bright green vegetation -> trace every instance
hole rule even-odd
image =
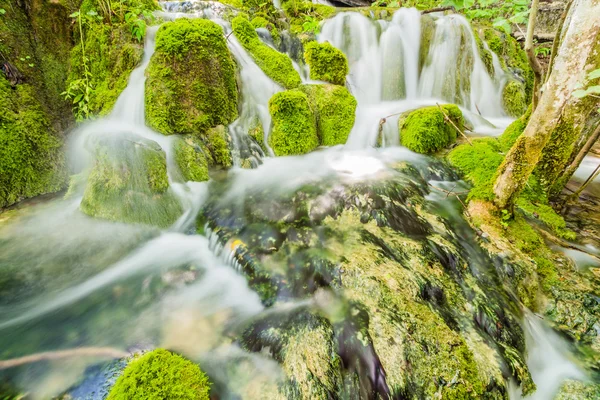
[[[319,30],[319,25],[321,21],[330,17],[334,16],[337,11],[335,7],[322,4],[316,4],[309,1],[297,0],[287,0],[282,2],[282,8],[284,11],[286,16],[290,23],[290,31],[295,34],[308,33],[316,34]]]
[[[285,54],[281,53],[265,44],[263,44],[251,23],[244,16],[240,15],[232,19],[232,25],[233,31],[236,37],[242,45],[250,54],[256,63],[269,77],[282,86],[287,89],[295,88],[300,85],[301,81],[299,74],[293,67],[291,59]]]
[[[473,187],[469,193],[468,200],[494,200],[493,187],[497,170],[504,159],[506,153],[525,129],[529,115],[526,114],[512,123],[498,139],[492,138],[483,138],[471,140],[472,145],[465,143],[458,146],[447,155],[450,163],[462,172],[467,180],[472,183]],[[574,233],[566,228],[566,224],[563,218],[555,212],[549,204],[548,198],[541,186],[537,177],[532,174],[525,189],[520,195],[516,202],[516,206],[526,215],[541,222],[550,228],[559,236],[569,239],[574,239]]]
[[[269,108],[273,121],[273,129],[269,138],[269,144],[277,156],[299,154],[305,154],[315,149],[318,145],[333,146],[345,143],[354,124],[355,112],[357,104],[356,100],[345,87],[331,84],[312,84],[310,85],[301,85],[300,88],[274,94],[269,103]],[[260,144],[263,137],[254,139]],[[262,135],[262,129],[253,135]]]
[[[146,83],[146,119],[149,126],[164,134],[193,134],[201,136],[210,128],[219,125],[227,125],[237,117],[237,88],[235,74],[235,65],[227,47],[222,28],[212,21],[201,19],[183,19],[165,23],[159,28],[156,38],[156,49],[147,71],[148,77]]]
[[[502,97],[504,109],[509,116],[516,117],[521,117],[527,108],[528,103],[527,102],[525,88],[523,84],[515,80],[511,80],[503,87]]]
[[[310,67],[310,78],[316,80],[320,80],[332,83],[336,85],[345,85],[346,76],[349,71],[347,59],[344,53],[333,46],[329,43],[318,43],[314,41],[307,43],[304,47],[304,57],[307,63]]]
[[[111,390],[107,398],[109,400],[147,399],[152,400],[172,399],[191,400],[209,400],[210,384],[206,375],[196,364],[180,356],[163,349],[155,349],[130,362]]]
[[[71,51],[69,77],[64,95],[72,101],[77,119],[84,119],[96,115],[105,115],[110,112],[119,95],[127,85],[130,73],[140,63],[143,52],[143,40],[147,23],[152,21],[151,12],[159,7],[153,0],[127,0],[116,3],[112,13],[108,12],[104,1],[98,0],[85,0],[73,19],[75,43]]]
[[[153,225],[160,227],[167,227],[174,222],[181,212],[181,205],[169,189],[167,174],[166,155],[155,142],[136,137],[106,140],[106,142],[96,144],[95,162],[89,174],[80,208],[87,215],[108,220]],[[188,172],[183,169],[183,174],[194,175],[196,171]]]
[[[321,145],[330,146],[341,144],[345,144],[354,124],[355,116],[355,112],[357,105],[356,100],[345,87],[334,85],[312,85],[301,85],[298,89],[307,95],[311,109],[315,117],[317,133]]]
[[[402,145],[413,151],[424,154],[430,154],[447,147],[455,142],[458,134],[456,128],[462,130],[464,127],[464,121],[461,110],[455,105],[449,104],[448,105],[424,107],[416,110],[405,113],[399,120],[400,140]],[[457,126],[455,128],[446,118],[448,118]]]
[[[276,93],[269,101],[269,110],[272,117],[273,123],[272,131],[269,137],[269,145],[277,156],[294,155],[305,154],[315,149],[319,143],[314,116],[310,106],[308,96],[302,92],[297,90],[288,91]]]
[[[27,13],[24,5],[6,1],[2,6],[4,12],[0,17],[0,52],[4,71],[0,72],[0,208],[10,205],[29,197],[60,190],[66,186],[65,160],[62,148],[63,139],[60,132],[73,122],[69,102],[64,101],[61,95],[67,75],[68,66],[66,62],[71,46],[68,15],[71,11],[62,5],[48,2],[35,1],[29,2]]]

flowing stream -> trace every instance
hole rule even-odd
[[[283,383],[284,370],[267,353],[245,351],[234,338],[245,321],[258,317],[293,314],[310,306],[325,309],[332,315],[331,304],[323,301],[323,291],[302,292],[313,283],[279,293],[274,306],[268,308],[243,274],[252,262],[245,258],[243,242],[226,233],[234,218],[218,216],[196,230],[201,211],[228,208],[234,216],[253,206],[266,219],[289,221],[298,215],[294,209],[280,209],[275,199],[309,186],[323,189],[313,213],[330,208],[350,185],[371,184],[391,177],[406,179],[392,167],[400,163],[410,164],[423,176],[420,191],[428,192],[423,205],[437,218],[451,221],[462,253],[469,254],[469,267],[476,276],[488,276],[492,264],[475,245],[472,232],[461,216],[457,202],[429,189],[427,183],[451,189],[461,184],[450,172],[437,172],[434,162],[398,146],[397,114],[420,106],[446,102],[457,102],[475,127],[495,133],[510,121],[502,111],[501,90],[505,77],[496,57],[494,77],[486,72],[468,21],[458,15],[434,17],[436,30],[421,67],[420,62],[421,14],[415,9],[401,9],[388,21],[375,21],[353,12],[342,12],[324,24],[317,40],[330,42],[346,54],[351,67],[347,85],[358,101],[356,121],[346,146],[321,150],[302,156],[273,158],[248,139],[247,132],[258,123],[264,128],[266,144],[271,124],[267,100],[283,89],[264,74],[232,34],[230,25],[218,17],[225,7],[215,2],[164,2],[161,16],[166,20],[181,18],[209,18],[222,26],[239,70],[242,100],[238,119],[228,127],[234,142],[234,164],[223,184],[184,182],[174,160],[174,137],[159,134],[145,126],[144,109],[145,70],[154,51],[155,26],[147,29],[143,61],[135,70],[109,117],[85,123],[70,135],[70,157],[74,172],[83,176],[94,161],[94,148],[99,141],[107,141],[115,152],[124,139],[155,141],[166,154],[170,189],[183,208],[177,222],[164,231],[150,226],[108,222],[85,216],[77,209],[84,193],[81,187],[64,200],[53,200],[30,207],[0,227],[0,283],[10,281],[9,289],[0,296],[0,359],[7,359],[46,351],[84,347],[107,347],[132,353],[140,349],[167,347],[203,364],[223,398],[257,398],[242,389],[261,384],[263,388]],[[71,388],[74,398],[103,398],[96,382],[89,377],[98,363],[111,358],[98,354],[55,361],[46,361],[0,371],[0,378],[7,377],[37,398],[46,398]],[[528,366],[539,391],[531,399],[550,399],[565,379],[587,379],[569,354],[568,346],[536,317],[527,313],[522,321],[529,350]],[[371,378],[374,392],[389,393],[378,355],[366,345],[356,364]],[[419,226],[409,226],[410,214],[397,223],[417,241],[422,239]],[[384,148],[374,149],[381,118],[388,118],[384,130]],[[242,169],[240,160],[253,153],[252,169]],[[355,349],[350,345],[339,352],[344,359]],[[511,399],[520,399],[519,389],[513,386]],[[341,333],[352,336],[352,330],[346,326]],[[253,227],[242,226],[237,231],[245,232]],[[259,202],[261,190],[269,194]],[[74,385],[86,376],[86,384]],[[318,235],[330,235],[323,229]]]

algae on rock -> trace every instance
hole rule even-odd
[[[319,144],[319,139],[317,133],[316,125],[313,113],[310,107],[308,96],[302,92],[297,90],[288,91],[276,93],[269,101],[269,110],[273,120],[273,127],[268,139],[269,145],[277,156],[305,154],[315,149]]]
[[[219,125],[227,125],[237,118],[237,105],[238,97],[234,63],[227,47],[222,28],[210,20],[183,18],[161,25],[156,36],[156,49],[147,70],[146,93],[145,99],[146,109],[146,119],[149,126],[157,131],[167,135],[174,134],[194,134],[202,137],[209,128]]]
[[[345,144],[354,124],[357,104],[356,100],[345,87],[334,85],[312,84],[310,85],[301,85],[298,89],[308,96],[309,103],[316,120],[316,127],[320,145],[331,146]]]
[[[462,113],[456,105],[450,104],[446,105],[425,107],[404,113],[399,120],[400,141],[402,145],[413,151],[424,154],[431,154],[449,146],[455,142],[458,134],[456,129],[464,129],[464,121]]]
[[[297,88],[301,83],[300,76],[293,66],[290,58],[286,54],[281,53],[265,44],[261,41],[253,26],[246,17],[239,15],[232,20],[232,26],[233,32],[238,40],[251,56],[259,67],[272,79],[277,83],[287,89]]]
[[[83,212],[90,216],[116,221],[153,225],[164,228],[175,222],[182,210],[179,201],[169,189],[166,158],[165,154],[157,143],[136,137],[105,138],[94,145],[95,161],[90,171],[80,207]]]
[[[349,71],[348,62],[344,53],[331,45],[330,43],[318,43],[314,41],[307,43],[304,47],[304,57],[310,68],[310,78],[316,80],[320,80],[343,86],[345,85],[346,77]]]

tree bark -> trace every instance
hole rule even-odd
[[[525,130],[508,153],[505,159],[499,168],[494,186],[495,205],[502,209],[511,209],[517,196],[524,186],[536,165],[540,159],[542,152],[555,128],[560,121],[563,109],[578,84],[585,78],[587,61],[595,46],[600,26],[600,0],[574,0],[572,15],[563,28],[564,37],[560,45],[554,62],[554,66],[538,105],[533,112]]]
[[[527,55],[529,63],[534,73],[534,84],[532,96],[532,110],[536,109],[539,99],[540,91],[540,87],[543,81],[542,78],[542,68],[535,54],[533,46],[534,31],[536,18],[539,4],[539,0],[532,0],[526,36],[524,49]]]

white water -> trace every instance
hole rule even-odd
[[[584,381],[588,380],[586,374],[575,364],[565,341],[549,328],[540,317],[530,312],[526,312],[523,325],[525,335],[527,351],[527,364],[532,378],[537,387],[537,391],[523,398],[520,391],[514,384],[510,388],[510,400],[516,400],[526,399],[531,400],[548,400],[554,397],[565,380],[570,379]]]

